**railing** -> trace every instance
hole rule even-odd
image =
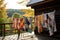
[[[0,23],[1,30],[0,30],[1,32],[0,36],[6,36],[5,35],[5,31],[7,31],[5,27],[7,25],[12,25],[12,23]],[[2,34],[3,31],[3,35]]]
[[[6,32],[9,31],[11,32],[8,33],[12,34],[13,33],[14,34],[12,31],[14,31],[15,29],[12,30],[12,24],[14,23],[0,23],[0,37],[4,37],[1,39],[4,40],[5,36],[6,36]],[[5,26],[6,28],[6,25],[11,25],[9,27],[11,28],[7,30],[6,30]],[[21,35],[20,34],[20,31],[18,29],[18,34],[19,35]],[[18,38],[16,39],[18,40],[19,38],[19,36],[18,36]],[[16,33],[16,32],[15,31],[15,33]]]

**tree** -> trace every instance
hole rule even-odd
[[[23,16],[30,17],[34,17],[34,10],[32,9],[22,9],[21,11],[25,13]]]
[[[15,12],[12,17],[15,18],[20,18],[20,14]]]
[[[6,4],[4,4],[4,0],[0,0],[0,23],[5,21],[7,21],[5,19],[8,17],[6,11],[5,6],[6,8]],[[3,21],[3,20],[4,20],[4,21]]]
[[[5,5],[3,1],[5,0],[0,0],[0,18],[7,18],[7,15],[5,7],[6,7],[6,3]]]
[[[6,8],[6,4],[4,4],[4,0],[0,0],[0,24],[5,22],[7,21],[7,16],[8,18],[6,11],[5,6]],[[2,26],[0,25],[0,30],[3,30],[4,26],[3,28],[3,24]]]

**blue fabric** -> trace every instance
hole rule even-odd
[[[31,29],[27,29],[29,30],[27,31],[31,33],[33,31]]]
[[[32,24],[32,17],[30,17],[30,24]]]
[[[29,26],[30,23],[27,18],[25,20],[27,25],[28,24]]]

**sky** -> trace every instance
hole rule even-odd
[[[30,0],[5,0],[4,3],[7,3],[6,8],[7,9],[27,9],[31,7],[26,7],[26,6],[29,1]],[[19,4],[17,3],[21,2],[23,1],[25,2]]]

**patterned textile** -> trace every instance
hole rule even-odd
[[[35,16],[34,22],[35,28],[38,24],[38,16]]]
[[[24,20],[23,18],[20,18],[20,24],[19,22],[20,26],[19,24],[21,30],[25,27]]]
[[[36,16],[35,17],[35,27],[38,26],[38,33],[42,32],[42,26],[40,18],[40,15]]]
[[[42,20],[42,15],[38,15],[38,32],[41,33],[42,31],[42,22],[41,24]],[[41,18],[41,19],[40,20],[40,18]]]
[[[25,27],[24,20],[23,18],[14,18],[13,21],[13,25],[14,29],[20,29],[21,30]]]
[[[43,23],[43,15],[42,14],[38,16],[40,16],[40,18],[39,18],[41,23]]]
[[[29,21],[32,26],[32,19],[34,18],[30,17],[30,21]]]
[[[27,25],[28,24],[29,26],[30,23],[28,19],[26,18],[25,20]]]
[[[17,23],[18,25],[17,21],[17,18],[13,18],[13,28],[16,29],[17,29]]]
[[[43,28],[47,28],[48,21],[47,20],[47,16],[46,15],[48,14],[42,14],[43,16]]]
[[[32,31],[32,19],[34,18],[30,17],[29,18],[29,23],[30,21],[29,27]]]
[[[56,27],[55,18],[54,20],[54,15],[55,11],[54,11],[50,13],[48,13],[48,19],[49,23],[47,24],[49,24],[48,28],[49,30],[50,36],[54,34],[54,32],[58,31],[57,30]]]
[[[52,12],[40,15],[35,16],[35,28],[37,26],[38,27],[38,31],[39,33],[42,32],[43,29],[44,27],[45,28],[49,31],[49,35],[52,36],[54,33],[55,32],[57,31],[56,26],[55,17],[54,19],[55,15],[54,17],[55,11]],[[42,28],[42,27],[43,27],[43,28]]]

